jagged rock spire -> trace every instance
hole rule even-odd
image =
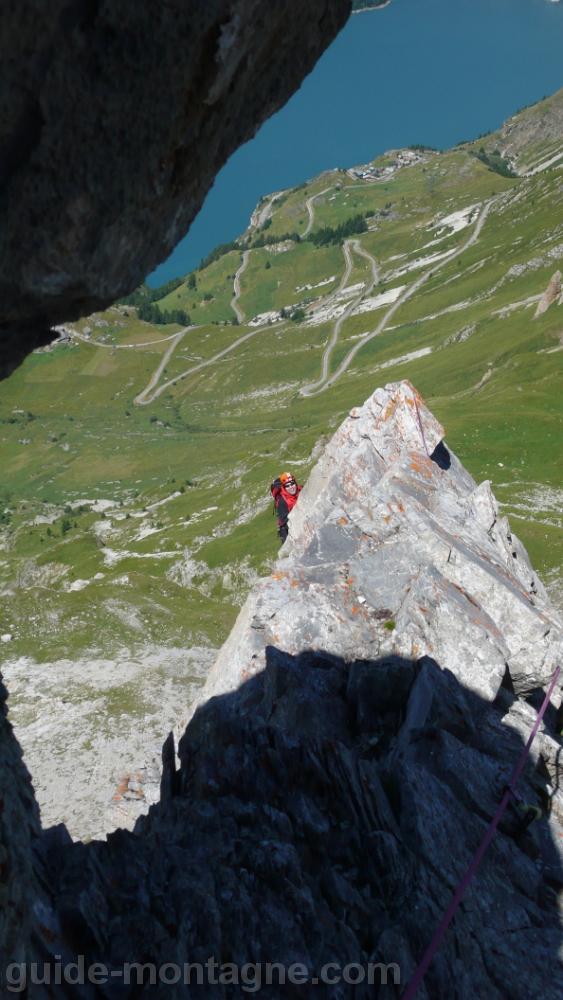
[[[465,687],[492,702],[507,672],[517,692],[527,693],[548,682],[563,646],[563,628],[523,547],[500,512],[488,482],[477,485],[443,440],[444,431],[410,383],[406,381],[377,389],[362,407],[353,409],[327,447],[323,457],[313,471],[290,518],[290,535],[271,577],[255,586],[208,679],[201,698],[236,689],[243,681],[264,668],[266,646],[273,645],[294,655],[312,647],[348,659],[395,654],[416,659],[428,655],[454,674]]]

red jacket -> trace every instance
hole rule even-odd
[[[297,502],[300,493],[303,488],[297,484],[297,492],[293,495],[286,491],[286,490],[282,485],[280,500],[283,498],[288,509],[288,512],[291,511]],[[279,509],[279,501],[278,502],[278,511]]]

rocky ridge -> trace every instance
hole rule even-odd
[[[290,538],[271,577],[256,585],[218,658],[178,745],[179,771],[172,736],[164,746],[160,802],[136,823],[135,832],[117,831],[104,843],[72,844],[63,826],[33,834],[35,875],[28,894],[35,893],[34,932],[19,949],[44,960],[63,950],[120,971],[124,962],[184,963],[303,963],[310,978],[295,991],[291,985],[268,987],[270,996],[399,997],[495,811],[562,650],[563,630],[523,549],[500,514],[487,482],[478,487],[443,441],[444,432],[411,385],[403,381],[379,390],[345,420],[312,474],[291,519]],[[544,720],[518,788],[533,811],[508,811],[427,976],[419,998],[554,998],[562,991],[563,795],[560,790],[560,689]],[[402,983],[314,983],[324,964],[399,965]],[[174,996],[238,997],[249,991],[225,975],[221,982],[174,986]],[[106,997],[147,995],[142,986],[109,983],[87,993]],[[171,987],[159,981],[150,988],[150,996],[170,996]],[[63,984],[48,995],[75,995]],[[33,997],[47,996],[43,987],[34,987]],[[529,827],[522,820],[542,813]]]
[[[407,381],[377,391],[363,407],[352,410],[312,473],[292,517],[289,542],[283,548],[275,575],[252,592],[202,691],[202,700],[237,689],[243,681],[264,669],[267,646],[280,646],[295,656],[308,646],[336,656],[371,658],[391,654],[415,659],[432,655],[468,689],[490,702],[495,698],[507,670],[517,693],[527,695],[550,680],[563,638],[562,627],[524,549],[499,511],[488,481],[478,486],[443,442],[444,431]]]
[[[554,95],[518,112],[503,123],[499,138],[504,156],[508,157],[519,174],[523,174],[536,172],[538,167],[544,168],[554,163],[560,163],[563,153],[562,135],[563,131],[563,90],[559,90]]]

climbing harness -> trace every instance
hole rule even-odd
[[[509,783],[506,787],[502,800],[493,819],[442,920],[439,925],[427,950],[404,994],[402,1000],[414,1000],[423,978],[437,950],[469,884],[472,879],[510,801],[525,805],[515,787],[518,781],[562,669],[558,666],[553,677],[530,736]],[[528,807],[523,818],[526,823],[525,829],[536,816],[530,816],[529,810],[535,807]]]
[[[420,416],[419,409],[415,398],[414,403],[416,411],[418,423],[420,430],[425,451],[428,458],[430,458],[430,456],[427,445]]]

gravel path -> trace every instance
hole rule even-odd
[[[165,354],[162,360],[158,366],[145,389],[135,398],[134,402],[138,405],[146,405],[153,401],[158,392],[150,396],[148,395],[157,383],[160,376],[179,342],[181,341],[188,328],[186,328],[175,335],[171,345]]]
[[[357,342],[344,359],[333,375],[327,378],[330,354],[337,340],[334,333],[323,359],[323,375],[319,381],[302,389],[301,394],[307,396],[311,396],[328,388],[346,371],[353,359],[365,344],[384,331],[391,318],[406,300],[410,297],[437,271],[466,250],[477,241],[490,210],[498,198],[494,198],[485,204],[478,219],[474,232],[468,241],[460,247],[455,249],[445,258],[425,273],[412,284],[406,290],[387,312],[376,329]],[[339,330],[344,319],[348,317],[358,300],[351,307],[339,320],[337,324]],[[363,251],[364,256],[369,256]]]
[[[246,318],[244,311],[238,306],[238,299],[241,294],[240,277],[246,268],[249,260],[250,250],[246,250],[243,254],[243,259],[241,264],[235,275],[234,282],[234,296],[230,303],[236,315],[239,322],[243,322]]]
[[[311,396],[318,392],[327,380],[331,354],[337,343],[342,324],[349,317],[365,295],[372,291],[378,280],[377,262],[374,257],[362,248],[358,240],[346,240],[343,246],[346,262],[346,272],[340,287],[344,287],[353,269],[353,263],[351,255],[351,247],[359,255],[370,261],[372,269],[372,281],[368,288],[363,290],[351,303],[346,310],[336,321],[332,337],[324,352],[321,378],[315,383],[301,389],[301,396]]]
[[[332,185],[322,191],[315,194],[306,201],[306,205],[309,215],[309,222],[301,237],[302,238],[308,235],[314,223],[314,212],[313,203],[316,198],[332,190],[333,186]]]

